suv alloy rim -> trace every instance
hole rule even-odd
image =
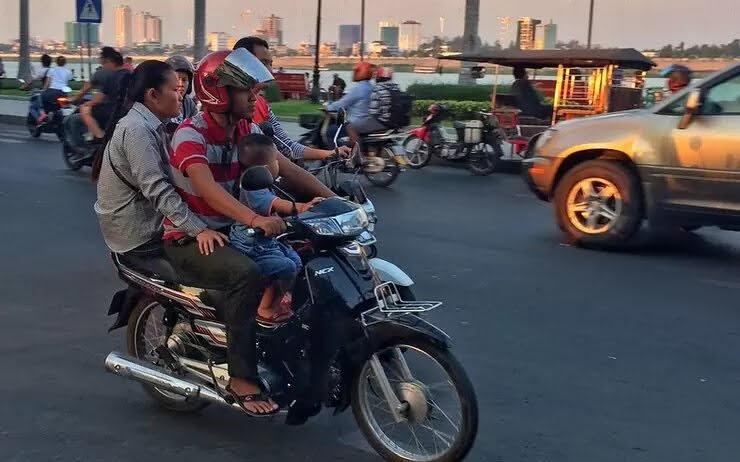
[[[566,202],[566,209],[569,221],[581,232],[589,234],[600,234],[609,231],[614,225],[621,214],[623,203],[621,195],[618,189],[611,181],[601,178],[592,177],[584,179],[575,184],[569,192]]]

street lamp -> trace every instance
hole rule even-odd
[[[587,48],[591,49],[592,39],[592,34],[593,16],[594,4],[594,0],[590,0],[589,16],[588,23]]]
[[[316,27],[315,56],[313,74],[313,85],[311,95],[312,102],[318,103],[320,99],[320,88],[319,59],[320,43],[321,21],[322,0],[318,0],[317,10]]]
[[[365,0],[361,0],[361,27],[360,48],[359,52],[360,56],[360,61],[364,61],[364,42],[365,20]]]

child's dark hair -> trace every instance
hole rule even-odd
[[[274,144],[271,138],[263,134],[252,133],[244,136],[240,139],[238,147],[239,153],[239,161],[243,168],[259,165],[265,165],[272,160],[275,152],[274,148]]]
[[[144,103],[147,92],[153,88],[159,90],[167,81],[173,71],[172,67],[163,61],[153,60],[147,60],[140,64],[133,73],[126,73],[121,79],[119,93],[116,97],[115,106],[105,130],[105,136],[100,148],[95,154],[92,169],[92,181],[97,181],[100,171],[104,151],[112,136],[118,122],[128,111],[134,102]]]

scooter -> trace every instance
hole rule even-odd
[[[74,112],[77,107],[70,103],[68,96],[72,91],[70,87],[66,86],[62,90],[64,94],[56,99],[57,108],[49,113],[40,121],[43,111],[42,90],[34,90],[29,97],[29,105],[26,122],[27,129],[32,137],[37,138],[43,133],[52,133],[56,134],[59,140],[63,142],[65,135],[63,121],[64,117]]]
[[[429,163],[433,155],[448,161],[465,161],[469,169],[474,175],[488,175],[494,172],[498,166],[499,160],[503,155],[501,134],[497,127],[496,123],[492,121],[490,113],[480,112],[480,119],[461,122],[455,121],[453,124],[458,138],[453,141],[446,140],[442,131],[441,122],[448,114],[447,108],[443,105],[436,103],[430,106],[427,116],[421,127],[412,130],[402,143],[409,168],[420,169]]]
[[[345,199],[334,197],[323,200],[307,211],[286,219],[287,232],[279,240],[299,252],[304,266],[292,290],[294,315],[278,327],[257,325],[257,355],[260,386],[281,408],[286,424],[297,425],[318,414],[324,406],[338,414],[351,406],[356,422],[369,443],[387,461],[454,462],[464,460],[477,435],[478,413],[476,394],[463,367],[452,354],[448,336],[421,315],[442,305],[434,301],[416,301],[411,289],[413,281],[392,263],[368,258],[355,240],[367,227],[368,221],[363,207]],[[224,389],[230,380],[226,360],[226,329],[216,310],[207,303],[211,296],[203,289],[190,286],[163,258],[151,257],[145,260],[114,254],[113,260],[120,276],[130,287],[115,294],[108,313],[118,316],[111,330],[127,326],[127,354],[111,352],[104,361],[107,371],[140,382],[155,401],[174,412],[193,413],[213,403],[248,414]],[[291,200],[277,185],[266,166],[248,168],[242,176],[241,187],[250,190],[270,188]]]

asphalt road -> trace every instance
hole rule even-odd
[[[433,317],[455,340],[454,351],[466,367],[477,390],[480,409],[480,431],[469,461],[736,461],[740,448],[737,430],[740,426],[740,234],[708,230],[647,240],[629,253],[600,253],[562,245],[549,206],[534,199],[516,175],[498,174],[482,179],[455,168],[431,166],[422,171],[406,172],[391,190],[371,190],[381,219],[378,229],[381,255],[405,268],[417,281],[417,296],[447,302]],[[355,461],[378,460],[359,434],[350,413],[335,418],[326,413],[301,428],[284,427],[280,421],[253,421],[229,410],[212,407],[195,416],[174,415],[158,409],[136,384],[104,372],[102,362],[108,351],[124,348],[123,332],[106,333],[111,320],[105,316],[111,294],[121,287],[107,256],[92,209],[94,190],[85,171],[65,171],[58,144],[51,137],[29,142],[21,127],[0,126],[0,327],[0,461]]]

